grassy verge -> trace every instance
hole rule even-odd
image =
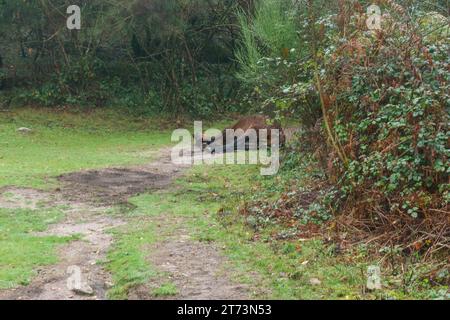
[[[34,232],[41,232],[46,230],[49,224],[55,223],[62,217],[62,213],[57,210],[20,210],[0,209],[0,289],[5,289],[28,284],[35,273],[34,271],[37,267],[57,263],[57,257],[55,253],[56,246],[66,243],[73,238],[70,237],[36,236]]]
[[[107,269],[113,274],[113,278],[115,285],[109,292],[109,297],[113,299],[126,299],[130,289],[144,283],[158,274],[152,267],[147,264],[145,257],[144,247],[153,243],[155,243],[157,235],[155,231],[154,225],[146,221],[141,221],[140,224],[137,220],[130,223],[126,226],[120,228],[114,231],[114,235],[117,240],[114,245],[114,249],[110,251],[107,258],[108,260]]]
[[[159,287],[153,290],[152,293],[155,297],[167,297],[174,296],[178,294],[178,290],[174,284],[170,283],[164,283]]]

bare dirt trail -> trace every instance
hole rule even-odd
[[[167,273],[170,281],[175,284],[178,291],[175,299],[194,300],[240,300],[249,298],[249,288],[245,285],[239,284],[231,280],[230,271],[227,267],[228,263],[217,247],[209,243],[203,243],[193,240],[187,233],[183,234],[177,234],[163,242],[151,247],[149,259],[154,266],[159,270]],[[144,298],[149,289],[155,288],[156,281],[144,287],[148,290],[135,290],[136,298]]]
[[[169,216],[152,217],[152,222],[157,226],[159,234],[164,234],[163,240],[153,245],[149,245],[147,249],[148,255],[147,259],[152,266],[165,275],[155,278],[150,282],[133,289],[130,293],[129,298],[135,300],[149,299],[149,293],[167,283],[174,284],[178,293],[174,296],[162,297],[158,299],[201,300],[241,300],[250,298],[250,289],[247,285],[239,284],[233,280],[232,268],[229,262],[221,252],[221,248],[211,242],[200,242],[192,238],[190,232],[186,226],[187,222],[183,217]],[[169,235],[166,230],[170,230]]]
[[[55,265],[40,268],[30,285],[14,289],[0,291],[0,299],[50,300],[87,300],[106,299],[106,292],[112,284],[110,275],[99,262],[104,260],[113,240],[109,230],[127,223],[126,218],[110,215],[106,211],[118,204],[125,203],[129,197],[140,193],[169,188],[174,178],[179,177],[188,166],[184,165],[174,165],[170,158],[170,149],[166,148],[159,151],[157,160],[148,165],[125,168],[111,168],[78,172],[58,177],[63,186],[54,192],[45,192],[31,189],[5,188],[0,190],[0,207],[9,208],[27,208],[65,206],[65,219],[58,223],[51,225],[48,230],[38,235],[46,236],[50,235],[65,236],[79,235],[80,239],[61,246],[58,252],[59,262]],[[192,240],[180,219],[170,215],[154,218],[155,225],[174,225],[174,232],[166,240],[148,248],[149,263],[160,271],[167,273],[169,278],[179,288],[179,294],[173,299],[243,299],[249,296],[247,288],[232,282],[226,260],[214,244],[207,244]],[[154,283],[150,283],[135,290],[130,294],[130,299],[151,299],[150,289],[159,283],[157,279]],[[70,290],[67,284],[74,274],[74,265],[81,274],[83,285],[81,290]]]
[[[61,205],[70,206],[70,209],[65,210],[65,220],[52,225],[44,232],[36,233],[37,236],[69,236],[78,235],[81,239],[72,241],[58,248],[59,262],[54,265],[42,267],[37,270],[37,275],[30,285],[0,292],[0,299],[29,300],[59,300],[76,299],[85,300],[104,299],[109,285],[111,285],[111,279],[98,262],[104,259],[107,251],[112,242],[112,237],[107,231],[124,223],[120,220],[104,214],[106,207],[93,207],[87,204],[65,201],[58,194],[48,194],[48,199],[41,199],[41,206],[46,204],[50,206]],[[71,267],[79,268],[81,275],[81,279],[86,286],[84,293],[76,293],[67,287],[67,280],[71,276],[69,272]],[[33,193],[28,189],[22,190],[15,188],[14,190],[8,189],[9,193],[14,193],[19,200],[24,190],[26,197]],[[15,208],[21,208],[20,203],[16,203]],[[0,207],[6,201],[0,199]],[[40,196],[44,194],[39,191]],[[11,198],[7,202],[11,203]]]

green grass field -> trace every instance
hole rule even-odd
[[[170,131],[166,129],[160,130],[157,123],[136,118],[125,117],[115,113],[92,112],[87,114],[81,113],[55,112],[50,110],[21,109],[17,111],[0,114],[0,187],[8,185],[48,188],[54,186],[54,177],[64,173],[88,169],[125,165],[137,164],[151,161],[153,155],[150,151],[156,151],[159,146],[170,144]],[[21,127],[31,128],[33,132],[29,134],[23,134],[15,131]]]

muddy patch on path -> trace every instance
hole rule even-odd
[[[123,168],[109,168],[98,170],[92,170],[77,172],[62,175],[57,179],[64,185],[60,190],[64,197],[74,201],[78,201],[93,204],[107,205],[126,204],[129,197],[135,196],[141,193],[162,189],[170,185],[175,178],[181,175],[182,171],[190,166],[186,165],[176,165],[172,163],[170,155],[171,151],[170,147],[160,150],[159,159],[145,165]]]
[[[111,205],[121,203],[126,203],[129,197],[151,190],[159,189],[170,183],[170,176],[166,175],[157,174],[147,171],[134,169],[114,168],[109,169],[96,170],[72,173],[58,177],[65,186],[60,190],[65,196],[72,200]]]

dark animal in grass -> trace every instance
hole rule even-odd
[[[270,147],[272,143],[272,130],[278,130],[280,147],[284,145],[285,141],[285,136],[282,127],[277,123],[269,124],[269,118],[261,115],[254,116],[249,116],[241,119],[230,128],[224,129],[221,136],[208,138],[204,136],[202,138],[202,142],[203,148],[215,152],[231,152],[244,149],[247,150],[257,150],[260,146],[260,134],[261,130],[267,130],[267,147]],[[229,129],[235,130],[234,131],[233,141],[227,141],[227,130]]]

